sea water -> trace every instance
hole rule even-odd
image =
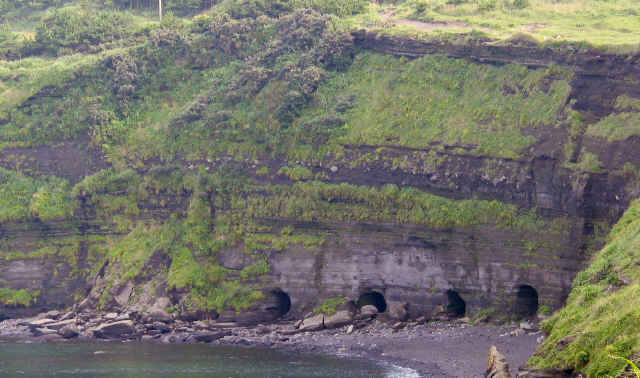
[[[419,377],[416,371],[366,359],[257,348],[243,348],[224,346],[211,346],[200,344],[165,344],[133,342],[60,342],[24,344],[0,341],[0,377],[47,377],[52,376],[69,377],[207,377],[220,378],[321,377],[414,378]]]

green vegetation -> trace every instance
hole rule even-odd
[[[313,312],[317,313],[321,313],[327,315],[334,315],[337,311],[337,307],[347,302],[347,298],[340,296],[336,298],[328,299],[324,300],[322,305],[319,307],[314,309]]]
[[[562,120],[556,116],[564,107],[571,89],[569,82],[574,75],[571,71],[555,67],[544,70],[530,70],[523,66],[511,65],[504,67],[481,66],[464,61],[434,56],[428,56],[410,61],[389,56],[360,54],[347,73],[338,75],[318,91],[318,100],[328,108],[339,106],[340,94],[347,94],[354,99],[353,108],[345,113],[346,125],[344,135],[339,139],[341,143],[375,145],[396,145],[417,148],[428,147],[435,142],[450,145],[476,146],[477,153],[494,156],[515,157],[525,151],[536,140],[522,130],[539,127],[558,127]]]
[[[640,100],[626,96],[620,96],[616,101],[615,106],[616,112],[591,125],[587,128],[586,135],[606,139],[610,141],[622,141],[634,136],[640,136]]]
[[[0,186],[0,221],[30,218],[34,217],[46,221],[56,219],[64,219],[72,216],[75,204],[70,195],[70,184],[65,180],[55,176],[47,177],[42,177],[39,181],[16,172],[0,169],[0,180],[4,184]]]
[[[33,291],[22,289],[18,290],[6,287],[0,287],[0,302],[3,306],[14,307],[29,307],[36,302],[37,298],[41,293],[38,291]]]
[[[640,5],[636,1],[624,0],[605,1],[601,0],[568,0],[557,2],[542,0],[479,0],[475,1],[459,0],[401,0],[392,2],[391,9],[396,11],[390,21],[408,18],[435,24],[430,28],[436,34],[468,32],[473,28],[481,31],[491,37],[505,39],[517,33],[529,33],[540,43],[550,44],[567,41],[576,42],[586,42],[595,46],[623,52],[637,52],[640,47],[640,27],[635,19],[640,13]],[[399,25],[403,30],[411,27]],[[386,11],[380,7],[378,11]]]
[[[530,363],[539,368],[554,366],[571,366],[591,377],[616,376],[622,373],[627,364],[624,360],[608,358],[613,355],[636,360],[640,352],[640,337],[637,331],[640,317],[640,272],[637,262],[640,257],[640,201],[635,201],[611,232],[608,243],[600,252],[595,255],[589,267],[577,276],[566,306],[543,323],[544,329],[551,334],[538,350],[539,356],[532,359]]]

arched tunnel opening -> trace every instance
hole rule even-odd
[[[466,302],[462,298],[456,291],[452,290],[447,290],[446,293],[448,302],[445,308],[446,313],[451,317],[464,317],[466,313]]]
[[[359,310],[363,307],[367,305],[372,305],[377,308],[379,313],[385,312],[387,308],[387,304],[385,299],[383,295],[379,292],[371,291],[373,292],[368,292],[361,295],[358,300],[356,306]]]
[[[532,286],[528,285],[520,285],[516,294],[516,298],[514,306],[514,312],[516,316],[520,318],[524,318],[532,316],[536,314],[538,310],[539,303],[538,302],[538,294],[536,290]]]
[[[268,304],[266,308],[270,315],[274,320],[283,317],[288,314],[291,308],[291,300],[288,294],[282,290],[278,288],[279,289],[274,289],[269,292],[267,300]]]

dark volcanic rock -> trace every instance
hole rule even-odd
[[[142,321],[146,323],[151,323],[158,322],[169,323],[174,321],[173,317],[169,314],[163,311],[155,311],[150,313],[142,316]]]
[[[128,320],[116,322],[103,324],[97,327],[93,332],[94,336],[100,338],[116,338],[128,334],[132,334],[135,330],[133,325],[133,321]]]
[[[301,331],[316,331],[324,329],[324,315],[320,314],[310,318],[304,319],[304,320],[299,329]]]
[[[324,324],[325,328],[330,329],[337,328],[351,324],[352,324],[353,320],[353,316],[350,312],[346,310],[342,310],[333,315],[324,317]]]
[[[375,306],[371,305],[366,305],[361,308],[360,313],[360,317],[363,319],[369,319],[374,317],[378,314],[378,310]]]
[[[68,339],[73,338],[78,336],[80,332],[75,324],[69,324],[65,326],[62,329],[58,330],[58,334],[64,339]]]
[[[34,336],[37,337],[45,335],[53,334],[57,334],[58,333],[56,330],[44,328],[36,328],[33,332]]]
[[[403,322],[409,319],[408,303],[390,302],[389,301],[387,309],[387,313],[390,319]]]
[[[199,332],[193,333],[193,337],[196,342],[203,342],[208,343],[222,338],[226,336],[232,336],[232,330],[228,330],[224,331],[219,331]]]

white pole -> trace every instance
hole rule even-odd
[[[159,20],[162,21],[162,17],[163,13],[162,8],[162,0],[158,0],[159,4]]]

